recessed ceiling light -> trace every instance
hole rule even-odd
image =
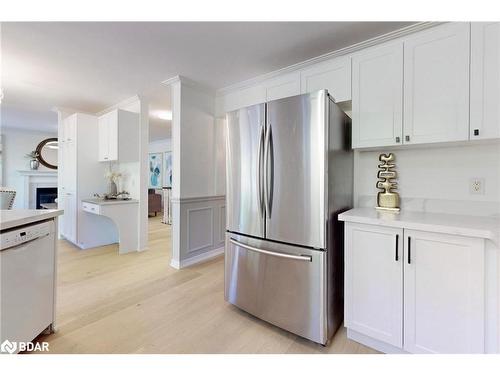
[[[156,116],[160,119],[170,121],[172,120],[172,112],[170,111],[157,111]]]

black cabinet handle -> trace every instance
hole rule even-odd
[[[396,239],[395,256],[395,261],[397,262],[399,259],[398,252],[399,236],[400,235],[396,234]]]
[[[408,240],[408,264],[411,264],[411,238],[409,235]]]

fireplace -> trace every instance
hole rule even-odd
[[[40,209],[44,208],[40,205],[42,204],[47,203],[55,203],[55,199],[57,198],[57,188],[55,187],[39,187],[37,188],[36,189],[36,209]]]

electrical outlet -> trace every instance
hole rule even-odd
[[[484,195],[485,193],[485,179],[483,178],[472,178],[471,177],[469,186],[470,188],[470,192],[471,194],[480,195]]]

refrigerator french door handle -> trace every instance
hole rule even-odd
[[[264,209],[263,194],[264,196],[263,187],[264,187],[263,178],[262,168],[263,166],[262,149],[264,146],[264,127],[263,124],[260,128],[259,137],[259,142],[257,158],[257,181],[258,199],[259,213],[262,218],[264,215]]]
[[[242,248],[255,252],[260,253],[267,255],[296,260],[312,262],[312,257],[308,255],[296,255],[285,253],[276,252],[268,250],[258,248],[248,245],[242,243],[232,238],[230,238],[230,242],[235,245]]]
[[[272,134],[272,127],[269,123],[266,132],[265,140],[264,159],[264,190],[265,202],[266,214],[269,219],[271,216],[271,211],[273,195],[274,175],[274,162]],[[269,165],[269,161],[271,162]]]

